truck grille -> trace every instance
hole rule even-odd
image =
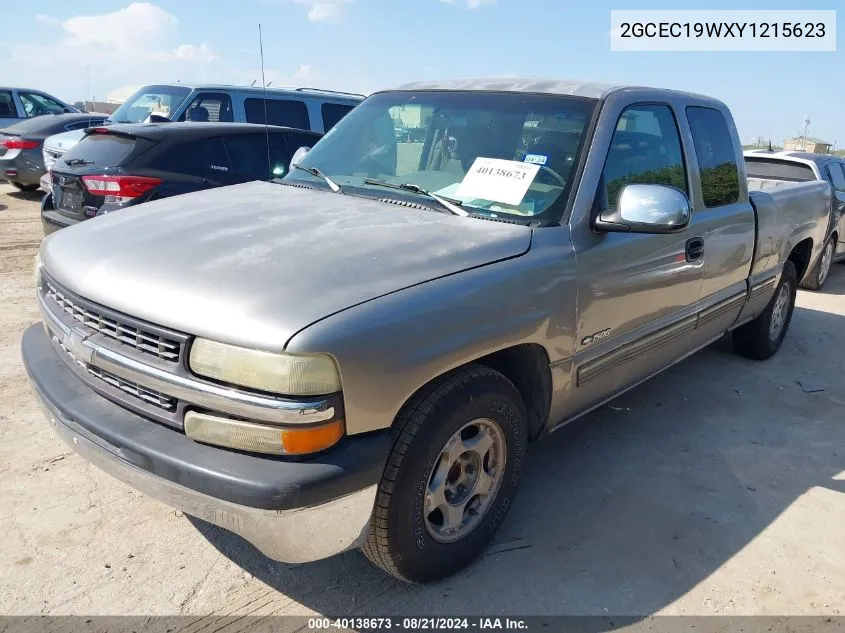
[[[119,377],[103,369],[86,363],[75,356],[66,346],[56,339],[59,346],[73,361],[91,375],[111,386],[167,411],[175,411],[177,403],[176,399]]]
[[[103,335],[129,346],[143,353],[155,356],[160,359],[171,362],[178,361],[181,350],[180,342],[142,329],[102,314],[94,308],[83,305],[77,298],[72,298],[49,280],[45,280],[44,288],[46,297],[50,299],[61,309],[75,320]]]

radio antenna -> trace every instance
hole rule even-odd
[[[258,26],[259,34],[259,44],[261,67],[261,72],[263,96],[264,120],[266,141],[267,157],[268,171],[270,175],[270,180],[274,177],[270,153],[270,145],[268,121],[267,110],[267,99],[266,90],[267,86],[265,80],[262,29],[260,22]]]

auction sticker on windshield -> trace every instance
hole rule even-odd
[[[540,169],[540,165],[508,160],[478,157],[467,172],[455,194],[461,198],[479,198],[511,205],[519,205]]]

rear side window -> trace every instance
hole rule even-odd
[[[239,180],[247,181],[252,180],[268,180],[273,177],[280,177],[285,174],[290,158],[281,135],[277,133],[272,133],[268,135],[263,134],[246,134],[227,136],[224,141],[232,167],[232,173]],[[269,157],[268,154],[268,139],[269,141]]]
[[[722,112],[711,108],[697,107],[688,107],[686,111],[691,130],[700,173],[703,200],[706,207],[710,208],[736,203],[739,198],[739,175],[732,138]]]
[[[843,168],[841,163],[831,163],[828,167],[830,174],[832,183],[836,191],[845,192],[845,172],[843,172]]]
[[[65,106],[50,97],[36,93],[19,92],[19,97],[27,117],[35,117],[50,114],[60,114],[65,112]]]
[[[613,136],[603,172],[607,200],[605,208],[615,209],[620,191],[628,184],[658,184],[673,187],[688,193],[686,174],[677,124],[674,115],[668,106],[643,104],[630,106],[622,113]]]
[[[80,159],[102,168],[121,166],[132,154],[138,144],[146,147],[151,143],[147,140],[109,134],[98,134],[87,136],[62,156],[59,162],[75,159]]]
[[[229,95],[222,93],[201,93],[195,98],[178,119],[181,121],[210,122],[234,122],[232,104]]]
[[[202,149],[203,171],[220,176],[230,173],[231,167],[226,149],[220,137],[204,140]]]
[[[286,140],[287,146],[292,156],[299,148],[304,147],[312,148],[316,144],[320,137],[316,135],[300,134],[293,132],[288,132],[284,135]]]
[[[328,103],[323,103],[321,107],[321,112],[323,120],[324,130],[326,133],[343,118],[349,112],[353,109],[353,106]]]
[[[150,166],[156,169],[168,172],[193,176],[202,176],[202,141],[190,141],[174,145],[169,145],[155,157]]]
[[[310,130],[310,122],[307,107],[304,102],[297,100],[266,99],[266,124]],[[265,104],[264,99],[256,98],[247,98],[244,103],[247,123],[265,124]]]
[[[13,99],[11,91],[0,91],[0,118],[18,118],[17,111]]]
[[[802,163],[759,157],[745,157],[745,163],[748,177],[755,178],[799,182],[811,181],[816,180],[816,175],[810,166]]]

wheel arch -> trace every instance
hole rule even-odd
[[[526,407],[529,438],[533,440],[539,438],[547,423],[551,406],[552,378],[548,353],[542,345],[535,343],[521,343],[493,352],[460,365],[434,377],[420,387],[405,401],[394,419],[394,424],[401,415],[406,406],[433,383],[450,373],[471,365],[482,365],[499,372],[514,384]]]

